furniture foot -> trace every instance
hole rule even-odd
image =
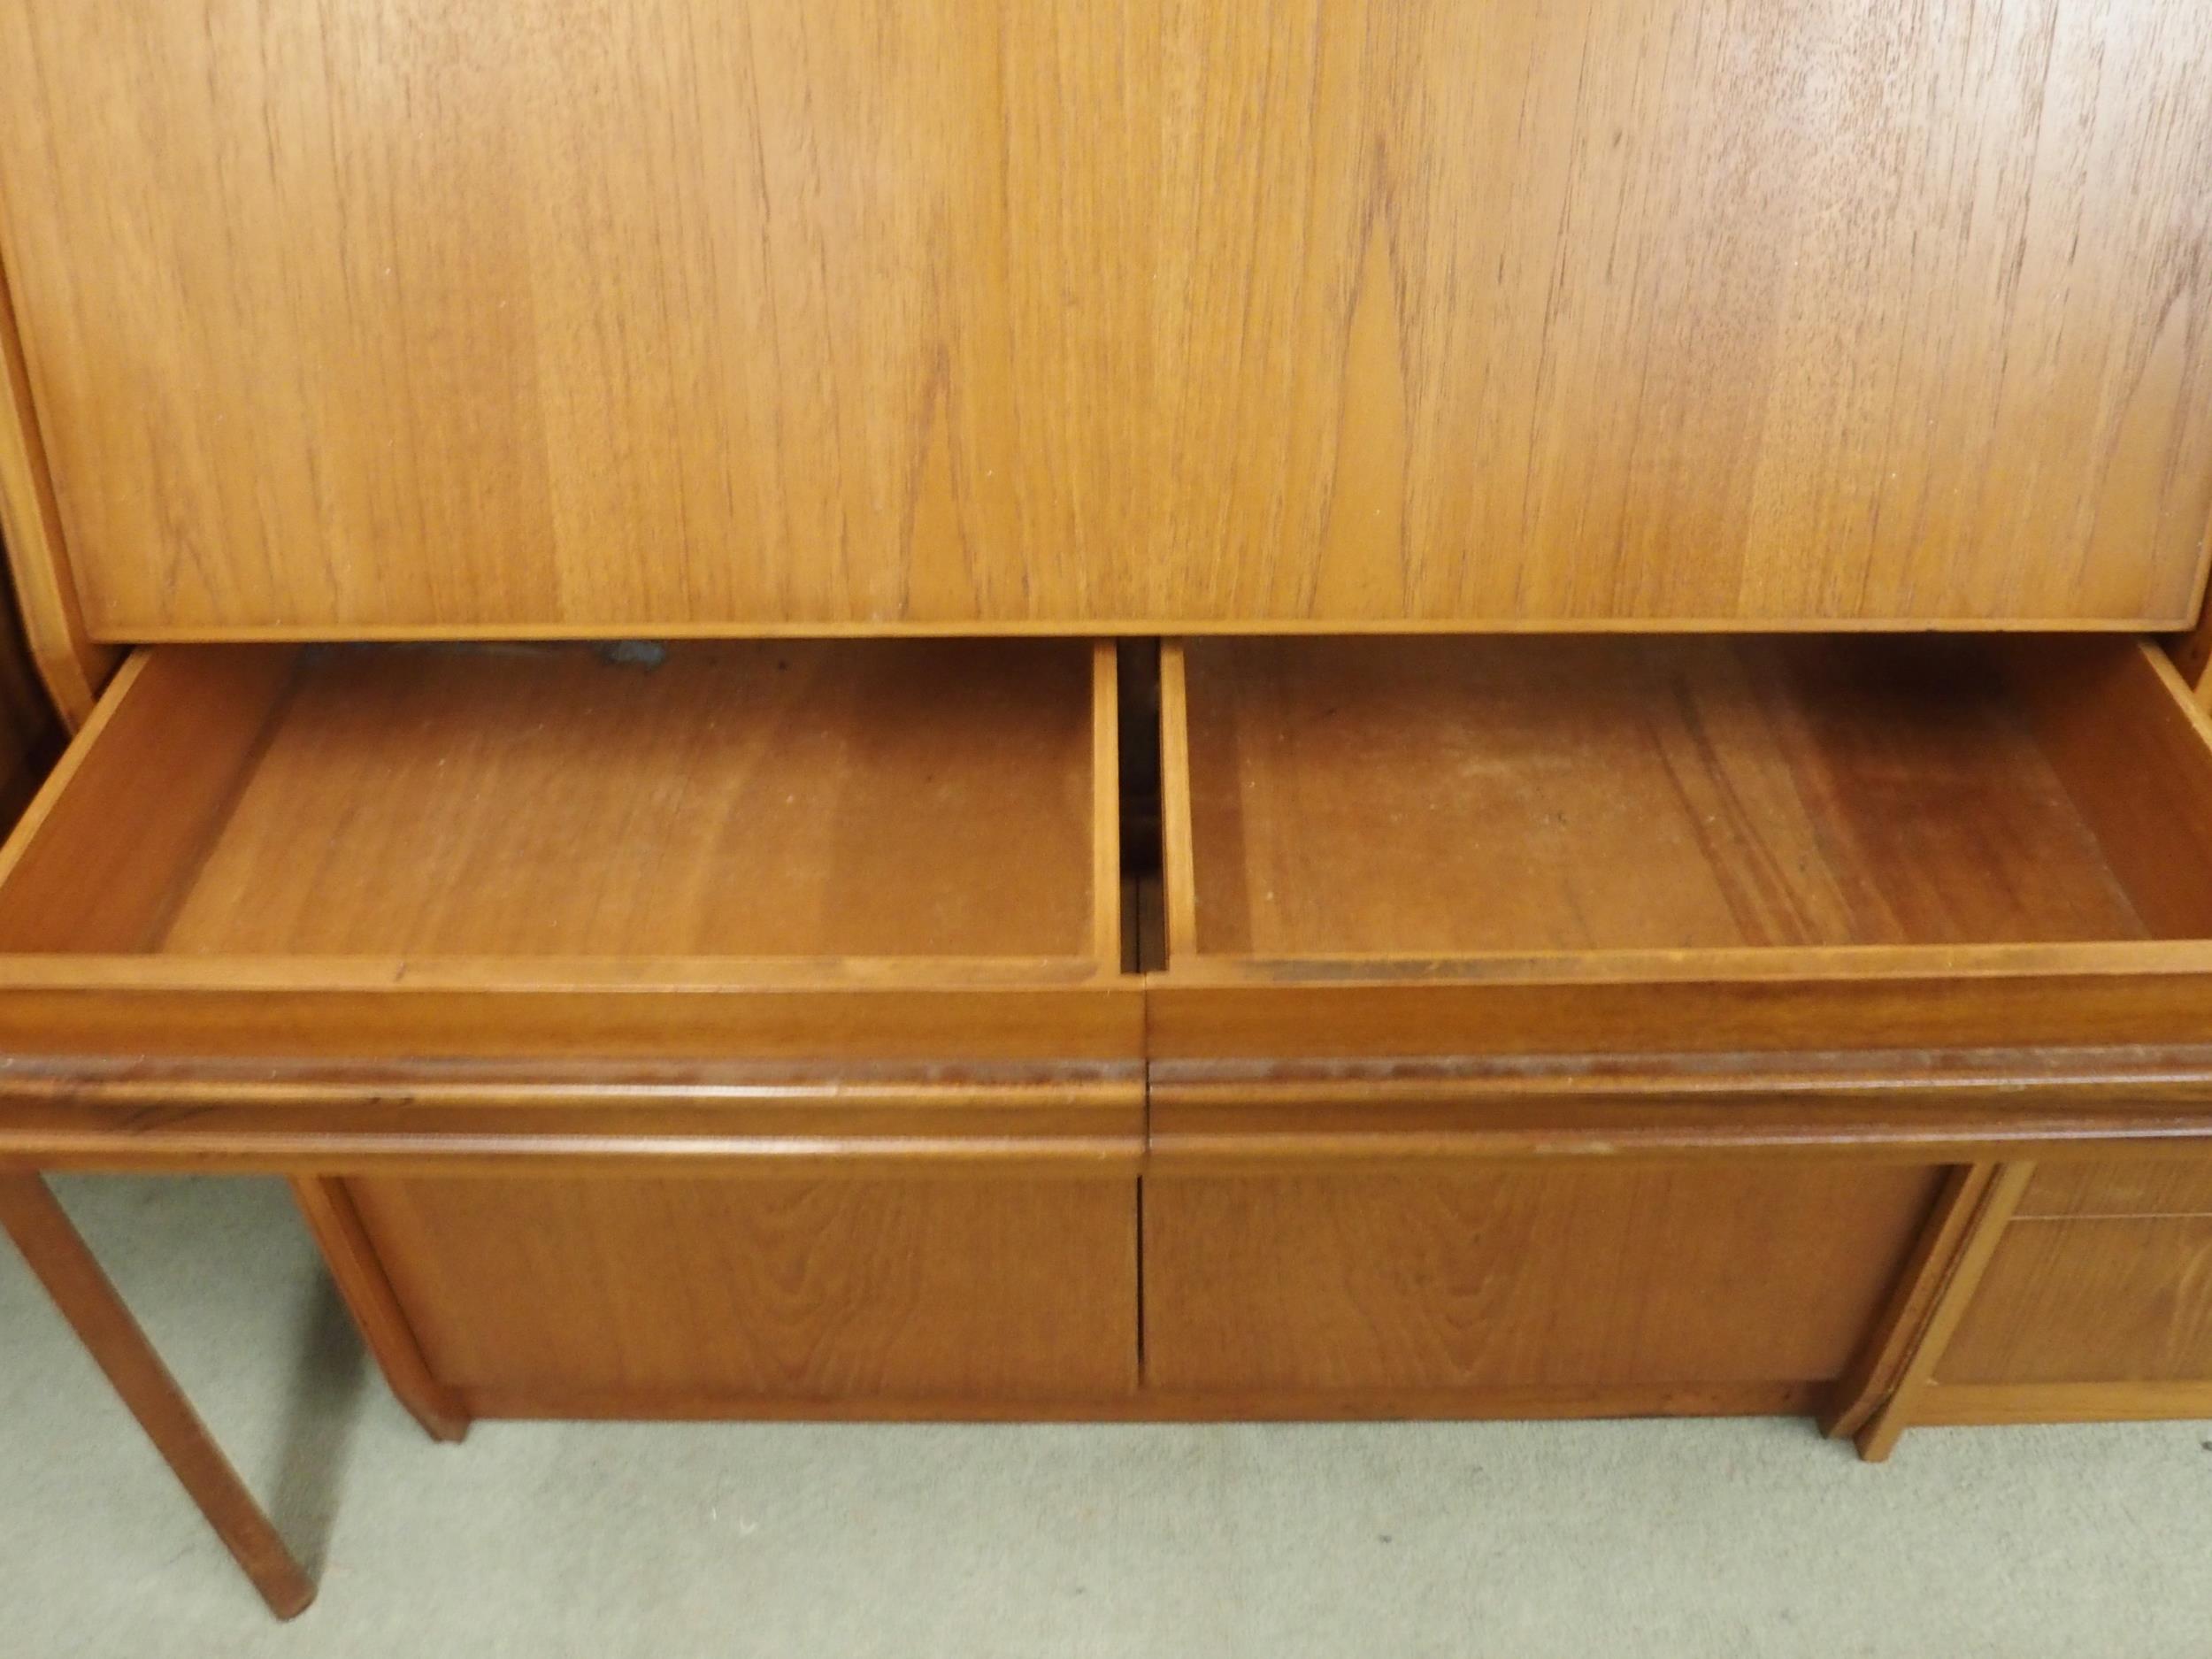
[[[1908,1425],[1908,1415],[1900,1396],[1880,1409],[1853,1438],[1861,1461],[1872,1463],[1885,1463],[1890,1457]]]
[[[312,1602],[317,1590],[213,1440],[42,1179],[35,1173],[0,1171],[0,1222],[48,1294],[277,1618],[292,1619]]]

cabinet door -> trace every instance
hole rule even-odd
[[[2212,1215],[2020,1217],[2008,1225],[1966,1314],[1938,1362],[1936,1379],[1946,1386],[2212,1383]]]
[[[1136,1364],[1135,1188],[1130,1180],[889,1178],[819,1179],[373,1179],[348,1184],[431,1371],[479,1416],[612,1415],[984,1415],[1027,1402],[1113,1399],[1134,1386]]]
[[[1151,1179],[1144,1203],[1147,1381],[1164,1390],[1242,1390],[1330,1396],[1541,1388],[1642,1391],[1655,1409],[1667,1391],[1715,1388],[1747,1408],[1783,1406],[1847,1367],[1931,1210],[1940,1175],[1935,1168],[1758,1163],[1588,1169],[1552,1164],[1465,1165],[1453,1173],[1321,1173]]]

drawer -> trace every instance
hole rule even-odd
[[[257,1167],[334,1178],[363,1239],[331,1258],[349,1302],[396,1308],[366,1325],[395,1377],[425,1373],[470,1413],[755,1414],[795,1409],[938,1415],[1125,1394],[1135,1385],[1137,1174],[1144,1136],[1141,996],[1122,977],[1114,653],[1081,643],[689,644],[662,648],[180,648],[143,650],[127,665],[0,864],[0,1145],[52,1164]]]
[[[57,1162],[130,1145],[234,1157],[264,1146],[274,1168],[387,1155],[400,1130],[457,1148],[657,1156],[670,1136],[703,1138],[731,1156],[880,1149],[888,1156],[1067,1159],[1133,1174],[1141,1132],[1141,1003],[1121,964],[1114,652],[1081,642],[857,642],[593,647],[173,647],[141,650],[124,669],[0,860],[0,1137]]]
[[[1169,645],[1163,664],[1166,964],[1149,996],[1156,1152],[1163,1161],[1414,1149],[1541,1148],[1566,1124],[1666,1147],[1728,1138],[1965,1148],[2011,1135],[2167,1133],[2211,1123],[2212,731],[2161,652],[2131,639],[1680,637],[1201,640]]]
[[[1955,1386],[2212,1383],[2212,1217],[2170,1218],[2047,1218],[2016,1220],[2008,1226],[1962,1320],[1936,1362],[1936,1381]]]
[[[2014,1214],[2018,1217],[2130,1218],[2142,1217],[2212,1217],[2212,1157],[2170,1156],[2107,1163],[2055,1163],[2038,1165]]]

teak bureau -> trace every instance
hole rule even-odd
[[[0,498],[28,638],[77,738],[0,859],[0,1159],[17,1167],[268,1171],[286,1175],[394,1389],[441,1435],[481,1416],[1236,1417],[1810,1413],[1878,1457],[1909,1424],[2212,1412],[2212,734],[2200,684],[2212,458],[2212,15],[2199,5],[1620,3],[625,0],[594,14],[419,0],[12,0],[0,18],[0,257],[6,276]]]

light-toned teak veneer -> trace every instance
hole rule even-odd
[[[7,284],[4,257],[0,259],[0,552],[5,552],[11,580],[11,630],[19,624],[27,649],[25,659],[65,722],[73,728],[89,717],[98,690],[116,665],[117,652],[91,641],[87,631],[71,563],[65,553],[59,513]]]
[[[1645,0],[1041,0],[1027,5],[618,0],[591,19],[421,0],[19,0],[0,19],[0,511],[30,642],[78,739],[0,856],[0,1168],[264,1169],[286,1175],[396,1391],[441,1436],[481,1414],[1116,1417],[1809,1410],[1878,1457],[1912,1422],[2194,1403],[2206,1366],[2200,1171],[2212,1165],[2212,730],[2201,708],[2212,438],[2212,9],[2060,0],[1913,6]]]
[[[1164,665],[1170,972],[1153,998],[1156,1058],[1227,1060],[1294,1053],[1327,1061],[1368,1054],[1790,1053],[2194,1043],[2212,956],[2212,728],[2162,652],[2131,640],[1194,641],[1169,648]]]
[[[2001,1165],[1998,1198],[1947,1286],[1939,1316],[1919,1334],[1902,1373],[1860,1439],[1867,1455],[1886,1457],[1905,1429],[1916,1425],[2212,1417],[2212,1160],[2200,1156],[2087,1164],[2016,1163]]]
[[[1124,1394],[1135,1383],[1136,1173],[1142,1140],[1141,1005],[1122,959],[1115,652],[1071,641],[734,643],[653,648],[155,648],[128,664],[0,863],[0,1160],[279,1170],[292,1176],[394,1382],[427,1423],[450,1428],[477,1410],[818,1400],[945,1412]]]
[[[1729,1386],[1810,1392],[1839,1427],[1856,1429],[1911,1373],[1968,1250],[1989,1248],[1979,1188],[2001,1158],[2107,1159],[2136,1146],[2200,1159],[2212,1086],[2212,729],[2163,653],[2133,640],[1742,639],[1187,640],[1163,657],[1167,967],[1148,984],[1151,1133],[1145,1206],[1147,1368],[1164,1385],[1229,1388],[1240,1366],[1319,1394],[1607,1383],[1647,1393]]]
[[[1684,0],[1058,0],[979,9],[968,0],[818,4],[767,16],[720,0],[626,0],[588,29],[524,7],[227,0],[217,13],[120,0],[19,0],[0,18],[0,233],[84,624],[96,639],[787,630],[1652,626],[2187,627],[2195,620],[2212,488],[2212,262],[2202,257],[2212,18],[2198,4],[2136,5],[2123,27],[2091,0],[1916,8],[1822,0],[1782,10]]]

